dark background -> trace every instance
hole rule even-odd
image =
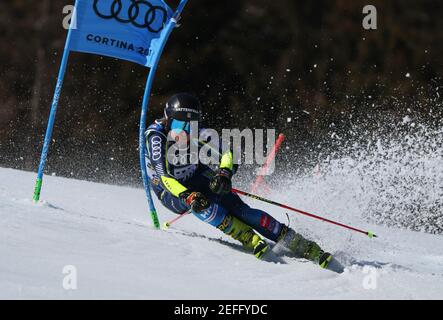
[[[204,104],[206,125],[218,128],[275,128],[288,137],[281,159],[296,161],[311,155],[314,147],[322,143],[331,131],[347,134],[349,126],[359,122],[365,124],[365,133],[383,122],[392,122],[409,114],[413,117],[428,118],[431,108],[441,104],[443,39],[443,2],[439,0],[385,0],[381,1],[339,0],[296,1],[292,0],[233,0],[213,1],[191,0],[183,13],[182,26],[173,33],[162,57],[154,85],[148,122],[160,116],[167,97],[176,92],[189,91],[198,95]],[[116,183],[139,183],[138,148],[139,114],[147,70],[131,63],[90,55],[73,53],[70,58],[48,163],[48,173]],[[74,1],[48,0],[12,0],[0,2],[0,166],[36,170],[66,33],[62,26],[62,8]],[[369,31],[362,28],[363,7],[368,4],[376,5],[378,12],[378,29]],[[167,1],[174,8],[179,1]],[[282,167],[289,161],[281,161]]]

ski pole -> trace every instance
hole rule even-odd
[[[270,204],[289,210],[311,217],[316,219],[336,225],[350,230],[364,234],[370,238],[377,237],[373,232],[369,231],[364,231],[347,225],[330,220],[310,213],[279,203],[271,200],[266,199],[262,197],[249,193],[233,188],[232,187],[231,191],[238,194],[245,196]],[[209,146],[210,149],[216,153],[220,154],[220,152],[213,147],[208,143],[197,139],[198,144],[203,145]]]
[[[170,226],[182,218],[188,215],[192,212],[192,210],[188,210],[188,211],[182,213],[177,217],[170,221],[164,223],[163,225],[164,229],[169,229]]]
[[[288,206],[271,200],[266,199],[262,197],[249,193],[239,190],[232,188],[232,192],[245,196],[270,204],[289,210],[308,216],[326,222],[351,230],[367,235],[370,238],[377,237],[373,232],[369,231],[364,231],[347,225],[330,220],[310,213],[294,208]]]

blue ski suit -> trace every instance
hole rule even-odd
[[[200,213],[192,213],[199,219],[215,227],[219,227],[227,215],[233,215],[251,227],[266,238],[276,242],[281,232],[283,225],[267,213],[261,210],[249,207],[237,194],[231,193],[221,196],[212,192],[209,187],[209,183],[215,172],[209,167],[198,161],[192,165],[191,160],[184,164],[168,162],[168,149],[173,142],[167,140],[168,130],[166,121],[162,119],[149,126],[145,134],[146,138],[146,162],[148,175],[150,179],[152,190],[164,206],[176,214],[184,213],[190,209],[178,196],[186,190],[200,192],[206,196],[212,204],[208,209]],[[235,173],[237,166],[230,163],[233,172]],[[223,160],[223,154],[220,167],[230,160]],[[232,154],[229,150],[230,155],[224,159],[232,159]],[[191,157],[190,153],[186,156]]]

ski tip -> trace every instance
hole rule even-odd
[[[367,234],[369,238],[377,238],[378,236],[373,233],[374,232],[368,231],[368,233]]]

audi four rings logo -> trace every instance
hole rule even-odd
[[[153,159],[154,161],[158,161],[160,159],[161,155],[161,138],[158,136],[154,136],[151,140],[151,147],[153,154]]]
[[[153,33],[157,33],[163,30],[168,15],[167,10],[163,7],[154,5],[147,1],[143,0],[120,0],[106,1],[94,0],[93,7],[95,14],[101,18],[109,20],[110,19],[114,19],[122,23],[128,24],[130,23],[134,26],[139,28],[146,29]],[[160,27],[155,29],[155,27],[159,21],[161,21]]]

